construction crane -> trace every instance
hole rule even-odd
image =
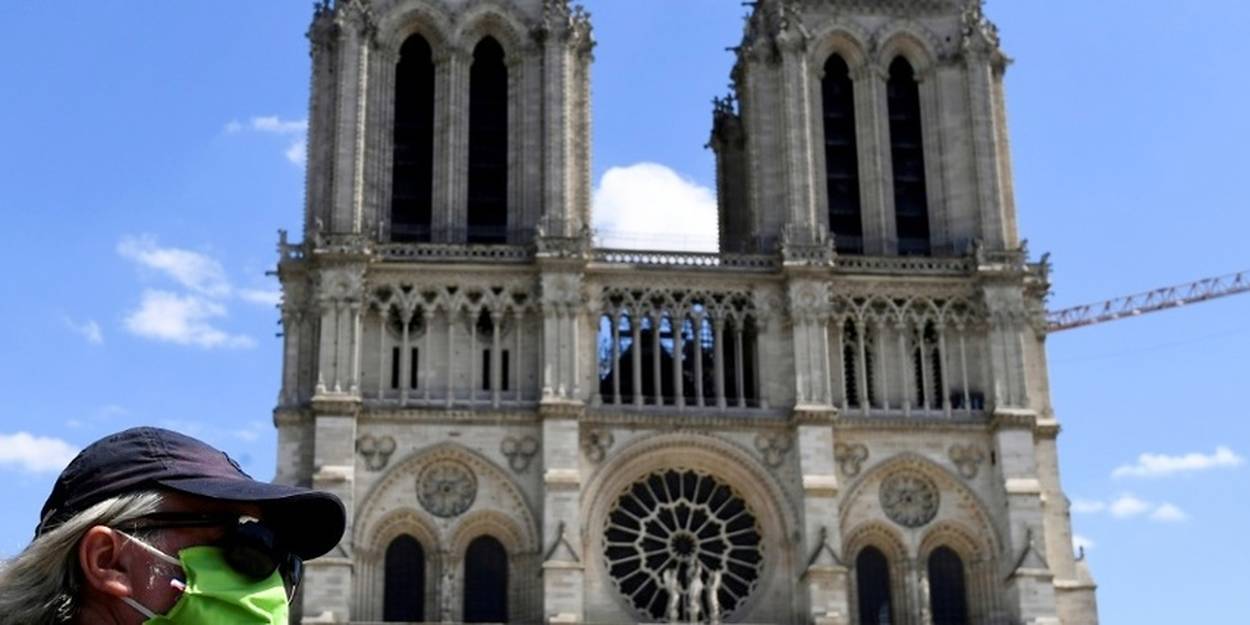
[[[1194,303],[1250,292],[1250,270],[1237,273],[1163,288],[1095,303],[1047,312],[1047,333],[1053,333],[1174,308]]]

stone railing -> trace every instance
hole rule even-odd
[[[424,243],[422,244],[383,244],[376,247],[376,254],[381,258],[388,261],[413,262],[494,262],[525,263],[531,260],[531,252],[526,246]]]
[[[881,256],[854,256],[837,256],[835,263],[835,270],[840,273],[894,274],[961,275],[969,273],[974,266],[968,257],[941,258],[918,256],[885,257]]]
[[[600,248],[592,251],[592,258],[595,262],[641,266],[685,268],[705,268],[744,271],[773,271],[780,265],[774,256],[725,254],[696,252],[639,250]]]

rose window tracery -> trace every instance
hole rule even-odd
[[[417,481],[418,499],[429,512],[437,516],[447,518],[458,516],[469,508],[475,499],[477,491],[477,480],[471,469],[457,461],[445,460],[430,464],[419,475]]]
[[[937,514],[940,500],[937,487],[927,478],[919,473],[909,472],[901,472],[890,476],[882,481],[879,492],[880,502],[885,513],[891,520],[905,527],[918,528],[932,521]]]
[[[713,476],[694,470],[667,469],[654,472],[637,481],[622,493],[609,513],[604,533],[604,552],[610,577],[621,595],[635,610],[656,622],[668,620],[669,591],[665,585],[664,572],[676,569],[682,594],[681,611],[685,614],[690,570],[698,563],[705,583],[716,572],[721,572],[717,594],[721,614],[726,617],[743,604],[757,587],[764,563],[760,526],[754,513],[737,493]],[[704,595],[701,601],[706,614],[711,602]]]

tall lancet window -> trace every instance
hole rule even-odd
[[[859,616],[858,625],[889,625],[893,624],[891,600],[889,563],[883,553],[875,547],[868,546],[861,551],[855,561],[856,577],[857,601]]]
[[[420,622],[425,620],[424,602],[425,592],[425,561],[423,549],[418,541],[411,536],[401,535],[390,543],[385,551],[383,596],[384,606],[383,620],[387,622]]]
[[[835,53],[826,61],[822,83],[826,175],[828,202],[828,220],[836,248],[840,253],[861,254],[863,250],[862,225],[853,87],[847,63]]]
[[[393,163],[391,213],[391,240],[398,242],[427,242],[431,240],[432,214],[434,111],[435,76],[431,48],[424,38],[415,34],[407,38],[401,47],[396,71],[393,140]]]
[[[470,76],[467,233],[469,243],[504,243],[507,239],[508,120],[508,74],[502,46],[494,38],[486,37],[476,46]]]
[[[934,550],[928,560],[928,574],[932,621],[934,625],[969,625],[965,578],[963,561],[952,549],[943,546]]]
[[[896,228],[899,253],[905,255],[926,255],[930,253],[929,225],[919,90],[913,66],[901,56],[894,60],[889,69],[888,92],[889,123],[893,169]]]

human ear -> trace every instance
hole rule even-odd
[[[94,526],[88,530],[80,541],[78,549],[78,560],[85,584],[96,591],[119,598],[132,596],[134,590],[129,576],[127,559],[122,557],[123,536],[111,528],[100,526]]]

